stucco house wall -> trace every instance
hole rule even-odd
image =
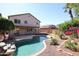
[[[13,21],[14,24],[14,19],[20,19],[21,21],[21,23],[20,24],[16,24],[14,25],[25,26],[32,26],[39,27],[40,25],[40,21],[31,14],[29,13],[25,13],[27,14],[22,14],[16,15],[8,16],[9,20]],[[27,21],[27,24],[24,23],[24,21]]]
[[[24,14],[20,14],[12,15],[8,16],[8,19],[12,21],[13,21],[14,25],[15,24],[17,30],[18,28],[19,32],[20,33],[26,33],[27,31],[27,29],[31,29],[33,30],[28,32],[39,32],[40,25],[40,21],[35,17],[31,14],[30,13],[26,13]],[[20,20],[20,23],[19,24],[14,22],[15,18],[16,19]],[[27,23],[24,22],[27,21]]]

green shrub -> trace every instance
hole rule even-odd
[[[67,30],[68,28],[68,26],[79,27],[79,19],[75,18],[74,19],[74,20],[67,21],[58,25],[59,29],[63,31]]]
[[[71,46],[71,50],[76,51],[77,47],[76,49],[76,44],[75,43],[71,43],[70,48]]]
[[[67,23],[66,22],[58,25],[60,30],[65,31],[67,28]]]
[[[8,31],[16,29],[15,28],[15,26],[13,22],[5,18],[1,17],[0,18],[0,32],[4,32],[4,33]]]
[[[67,40],[69,41],[65,42],[65,47],[69,48],[71,43],[71,40]]]
[[[58,40],[56,39],[51,38],[51,40],[50,44],[53,45],[58,45]]]
[[[78,38],[78,36],[76,32],[73,32],[71,36],[70,37],[71,39],[76,38]]]
[[[77,51],[77,44],[76,44],[72,42],[71,41],[70,39],[69,41],[68,41],[65,43],[65,47],[70,49],[74,51]]]

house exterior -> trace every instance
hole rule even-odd
[[[15,25],[15,30],[12,32],[21,34],[32,33],[38,33],[39,31],[40,25],[40,21],[35,17],[31,14],[30,13],[26,13],[24,14],[20,14],[12,15],[8,16],[8,19],[12,21]]]
[[[55,25],[44,25],[46,26],[42,26],[41,25],[40,30],[41,33],[45,33],[49,34],[53,32],[55,32],[56,28],[57,29]]]

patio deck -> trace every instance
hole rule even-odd
[[[74,52],[66,48],[65,49],[63,45],[65,41],[66,40],[60,40],[60,45],[56,46],[50,45],[49,44],[47,40],[46,43],[47,47],[46,47],[45,51],[44,51],[40,54],[37,56],[79,56],[79,52]]]
[[[38,55],[39,56],[67,56],[69,55],[65,53],[57,50],[57,47],[59,46],[48,45],[50,44],[46,41],[47,48],[46,48],[44,52]]]

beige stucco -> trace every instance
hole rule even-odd
[[[27,33],[33,32],[39,32],[40,22],[39,20],[29,13],[25,13],[27,14],[21,14],[8,16],[9,21],[10,20],[15,24],[16,28],[15,30],[17,30],[18,28],[19,32],[20,33],[22,34],[25,33],[29,32]],[[18,19],[22,22],[20,24],[16,24],[14,23],[14,19]],[[31,28],[33,30],[28,32],[27,29],[30,29]],[[25,25],[24,21],[28,21],[27,22]],[[37,25],[37,23],[38,23],[38,24]],[[37,31],[35,31],[35,30],[36,30]],[[15,32],[16,32],[17,31],[15,31]]]
[[[14,24],[17,25],[21,26],[19,25],[24,26],[34,26],[39,27],[40,25],[40,21],[35,18],[34,16],[29,13],[28,13],[21,15],[9,16],[9,20],[13,21],[14,23],[14,19],[20,19],[21,21],[21,23],[19,24]],[[25,20],[27,20],[27,24],[24,23]],[[38,24],[37,25],[37,23],[38,23]]]

